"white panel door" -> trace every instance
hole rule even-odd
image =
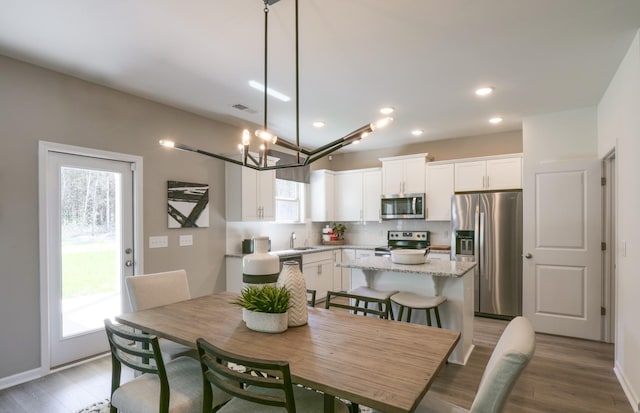
[[[596,160],[577,160],[543,163],[539,164],[526,178],[524,202],[523,314],[533,322],[536,331],[546,333],[596,340],[601,339],[601,253],[600,249],[601,233],[601,214],[600,163]]]

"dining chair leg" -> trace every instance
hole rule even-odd
[[[355,307],[359,307],[360,301],[359,299],[355,299]],[[357,310],[353,310],[353,314],[357,314]],[[366,313],[362,313],[365,314],[366,316]]]
[[[406,320],[407,322],[411,322],[412,307],[411,309],[411,307],[407,307],[407,316]]]
[[[402,318],[404,310],[404,306],[400,305],[399,304],[399,308],[398,321],[402,321]]]
[[[383,317],[381,314],[380,318],[387,318],[388,320],[388,306]],[[383,312],[382,302],[381,304],[379,301],[378,306],[378,310],[381,312]]]
[[[427,325],[430,326],[432,326],[432,324],[430,310],[428,307],[426,310]]]
[[[435,312],[436,320],[438,328],[441,328],[441,321],[440,319],[438,307],[435,307],[434,312]]]
[[[388,298],[386,303],[387,309],[387,319],[392,320],[394,320],[393,307],[392,307],[390,298]]]
[[[359,413],[359,405],[356,403],[351,403],[349,407],[350,413]]]

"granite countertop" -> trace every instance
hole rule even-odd
[[[410,265],[393,263],[390,256],[375,256],[361,258],[351,261],[336,264],[338,267],[351,268],[374,271],[411,273],[444,277],[461,277],[476,266],[476,262],[465,262],[441,260],[428,260],[423,264]]]
[[[291,249],[270,251],[271,254],[278,255],[289,255],[298,254],[302,255],[326,251],[340,249],[363,249],[372,250],[377,246],[367,245],[341,244],[343,245],[316,245],[309,247],[304,247],[296,249]],[[235,253],[226,253],[225,256],[228,257],[236,257],[241,258],[246,255],[240,252]]]

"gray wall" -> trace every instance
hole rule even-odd
[[[237,142],[240,135],[236,128],[182,111],[0,56],[0,185],[2,192],[0,201],[0,379],[40,367],[40,333],[38,219],[38,141],[43,140],[142,156],[144,160],[144,253],[145,273],[182,268],[187,270],[191,289],[197,296],[225,288],[224,265],[225,238],[224,201],[224,165],[221,161],[177,151],[168,151],[158,145],[158,139],[170,135],[181,141],[215,151],[225,147],[221,142]],[[197,230],[167,229],[166,194],[167,179],[210,183],[210,228]],[[170,247],[148,250],[148,236],[168,234]],[[185,233],[193,234],[195,244],[191,247],[178,247],[178,236]]]
[[[314,169],[344,170],[377,167],[381,166],[379,158],[383,157],[398,156],[419,153],[428,153],[430,160],[435,161],[514,153],[522,153],[522,131],[512,131],[486,135],[482,135],[443,140],[425,142],[376,150],[353,152],[334,155],[330,161],[326,158],[313,165]],[[365,140],[360,146],[367,145]]]

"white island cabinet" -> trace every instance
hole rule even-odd
[[[426,264],[410,265],[394,264],[389,257],[371,256],[342,262],[338,266],[351,269],[352,288],[355,280],[364,280],[367,286],[380,290],[395,290],[433,296],[447,296],[447,301],[440,305],[440,314],[443,328],[459,331],[461,335],[458,343],[449,358],[449,362],[465,365],[473,349],[474,295],[474,271],[475,263],[433,259],[429,259]],[[411,321],[426,324],[426,316],[425,311],[413,311]],[[398,308],[394,306],[394,314],[398,314]]]

